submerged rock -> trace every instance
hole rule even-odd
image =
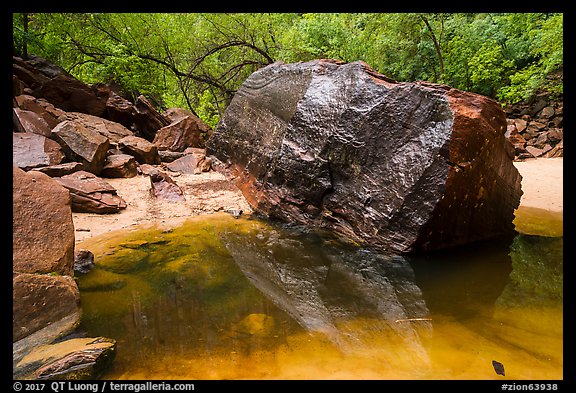
[[[51,344],[37,347],[20,360],[14,370],[14,378],[20,379],[59,380],[94,380],[108,367],[115,357],[116,341],[111,339],[98,337],[96,338],[74,338]]]
[[[74,271],[83,274],[87,273],[94,268],[94,255],[91,251],[84,249],[75,250],[74,257]]]
[[[514,150],[505,137],[506,118],[498,103],[486,97],[431,83],[398,83],[372,70],[364,62],[344,63],[326,60],[317,60],[305,63],[287,64],[275,63],[252,74],[239,89],[207,144],[207,152],[227,164],[227,173],[235,182],[256,212],[285,221],[327,228],[359,243],[394,252],[417,252],[446,248],[491,238],[512,236],[514,232],[513,217],[521,196],[521,176],[513,165]]]

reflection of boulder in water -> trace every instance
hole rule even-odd
[[[322,333],[341,349],[345,351],[371,347],[379,337],[392,337],[420,363],[428,363],[428,357],[420,342],[420,333],[430,333],[431,325],[428,319],[428,310],[422,298],[420,290],[414,283],[414,276],[411,266],[403,257],[379,255],[362,249],[347,249],[330,245],[313,236],[292,235],[290,231],[267,230],[262,227],[256,238],[229,232],[221,234],[221,238],[235,261],[244,273],[261,292],[309,331]]]
[[[515,238],[510,249],[510,257],[512,261],[512,271],[510,275],[510,281],[496,301],[493,318],[498,324],[498,337],[514,346],[524,347],[527,342],[532,343],[530,350],[534,356],[542,360],[543,367],[561,368],[563,364],[562,354],[563,350],[563,237],[549,237],[519,234]]]

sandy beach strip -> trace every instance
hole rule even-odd
[[[532,207],[557,212],[563,212],[563,158],[539,158],[513,163],[522,176],[522,186],[523,194],[520,201],[520,206],[527,207]]]

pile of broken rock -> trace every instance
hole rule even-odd
[[[107,85],[88,86],[44,59],[36,57],[26,60],[13,57],[13,164],[25,171],[33,170],[42,172],[53,178],[69,189],[72,194],[72,208],[74,212],[113,213],[126,208],[126,203],[103,178],[132,177],[142,172],[139,166],[145,164],[159,166],[160,170],[188,173],[197,173],[210,170],[210,159],[205,156],[204,144],[211,132],[210,128],[191,112],[178,108],[172,108],[161,113],[143,96],[138,96],[134,103],[116,93]]]
[[[111,363],[115,353],[115,341],[104,337],[73,337],[81,317],[80,294],[74,278],[75,264],[75,235],[71,212],[114,213],[126,208],[126,202],[104,178],[132,177],[140,174],[151,177],[151,195],[177,202],[182,193],[169,176],[169,172],[197,173],[211,170],[211,160],[205,156],[204,144],[211,132],[210,128],[190,112],[175,108],[160,113],[145,97],[140,96],[132,102],[103,84],[88,86],[48,61],[34,56],[26,60],[14,56],[13,64],[13,379],[94,379]]]
[[[515,149],[515,161],[522,161],[535,158],[550,158],[563,157],[563,101],[558,99],[552,99],[548,93],[541,93],[530,100],[516,104],[507,106],[505,110],[507,118],[507,126],[506,137],[513,145]]]

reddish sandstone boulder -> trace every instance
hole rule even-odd
[[[51,128],[45,120],[41,116],[34,112],[17,108],[13,108],[13,114],[14,132],[26,132],[41,135],[46,137],[50,137],[51,133]]]
[[[187,116],[175,121],[169,125],[160,129],[156,134],[153,143],[157,146],[159,150],[167,150],[181,152],[190,147],[203,148],[210,131],[209,127],[199,119],[191,116]]]
[[[73,120],[66,120],[57,125],[52,131],[53,139],[59,143],[70,160],[79,162],[84,165],[84,170],[97,174],[102,170],[107,151],[110,143],[107,138],[94,130],[87,127],[79,121]]]
[[[72,220],[70,196],[68,190],[46,175],[35,171],[26,172],[14,166],[13,174],[13,272],[46,274],[51,273],[56,273],[60,275],[73,275],[75,228]]]
[[[23,94],[16,97],[15,98],[17,104],[19,108],[36,113],[37,114],[45,120],[51,130],[53,128],[62,120],[58,120],[58,117],[66,113],[62,110],[56,108],[46,100],[40,98],[36,98],[30,95]]]
[[[145,139],[135,136],[128,136],[118,140],[118,148],[126,154],[132,155],[141,164],[160,164],[160,157],[158,154],[157,146]]]
[[[35,339],[30,342],[23,339],[33,335],[42,340],[50,340],[67,333],[78,324],[80,316],[80,298],[78,288],[72,277],[74,262],[74,233],[69,192],[45,174],[33,171],[27,173],[13,166],[13,323],[13,341],[27,341],[13,348],[15,357],[28,347],[34,345]]]
[[[13,277],[13,341],[17,341],[49,325],[54,321],[58,321],[72,315],[80,316],[80,293],[72,276],[57,276],[23,273],[15,273]]]
[[[102,177],[113,178],[128,178],[136,176],[138,174],[137,172],[138,164],[133,156],[125,154],[114,154],[107,156],[101,175]]]

